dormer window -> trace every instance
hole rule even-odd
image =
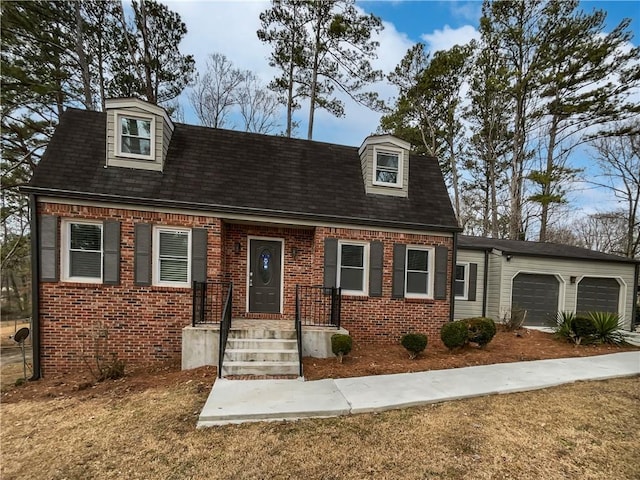
[[[402,153],[393,151],[374,148],[374,167],[373,172],[374,176],[373,181],[373,185],[387,186],[401,188],[402,184],[403,162]]]
[[[155,119],[129,116],[122,115],[118,115],[117,121],[118,129],[118,155],[121,156],[150,160],[154,159],[154,147],[153,134],[155,131]]]

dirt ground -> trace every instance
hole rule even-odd
[[[341,364],[334,358],[324,359],[304,358],[304,375],[307,380],[412,372],[499,363],[568,357],[575,357],[605,354],[637,349],[633,347],[620,347],[609,345],[592,345],[576,346],[556,339],[550,334],[534,330],[522,329],[515,333],[499,330],[492,342],[483,349],[470,345],[459,351],[450,352],[439,342],[429,346],[418,358],[410,360],[406,351],[399,345],[381,346],[360,346],[354,343],[354,348]],[[199,390],[209,390],[216,379],[216,367],[206,367],[185,371],[180,371],[180,365],[178,361],[160,365],[130,370],[124,378],[97,383],[87,374],[80,373],[63,377],[45,379],[17,386],[4,384],[1,402],[12,403],[27,399],[33,400],[72,397],[94,398],[100,396],[110,396],[116,399],[130,394],[187,382]],[[2,366],[3,375],[11,365]]]

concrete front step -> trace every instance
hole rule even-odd
[[[258,349],[252,348],[231,348],[227,347],[224,358],[225,362],[252,362],[261,361],[284,362],[296,362],[298,359],[298,355],[297,348],[293,349],[270,349],[262,348]]]
[[[288,329],[284,330],[257,328],[248,329],[244,328],[232,328],[229,332],[229,339],[242,339],[246,338],[253,339],[296,339],[296,333],[295,329]]]
[[[234,362],[225,361],[222,368],[222,374],[224,377],[238,375],[254,375],[258,376],[265,375],[297,375],[299,372],[299,363],[295,361],[232,361]]]
[[[274,339],[266,338],[268,339],[258,338],[233,338],[229,337],[227,343],[227,350],[232,349],[263,349],[270,350],[277,349],[297,351],[297,339]]]
[[[229,332],[222,368],[222,375],[226,377],[231,376],[282,376],[299,374],[298,348],[295,329],[290,329],[289,324],[280,326],[258,325],[244,325],[240,324],[233,327]]]

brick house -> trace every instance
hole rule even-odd
[[[452,276],[458,227],[436,158],[410,155],[410,144],[389,135],[367,137],[360,148],[173,123],[162,108],[136,99],[111,99],[104,113],[69,109],[64,115],[26,191],[31,196],[34,263],[34,364],[36,376],[60,374],[84,366],[92,329],[99,322],[110,351],[132,364],[179,358],[185,355],[185,329],[196,327],[196,282],[232,286],[230,317],[235,321],[254,322],[279,321],[295,323],[298,286],[322,286],[321,298],[334,298],[326,290],[340,286],[339,319],[356,342],[390,344],[409,331],[423,332],[435,339],[442,324],[452,318]],[[219,332],[216,317],[208,329]]]

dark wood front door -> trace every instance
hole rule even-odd
[[[280,313],[281,283],[281,252],[282,244],[278,241],[274,241],[255,239],[250,239],[249,284],[249,312],[276,313]]]

